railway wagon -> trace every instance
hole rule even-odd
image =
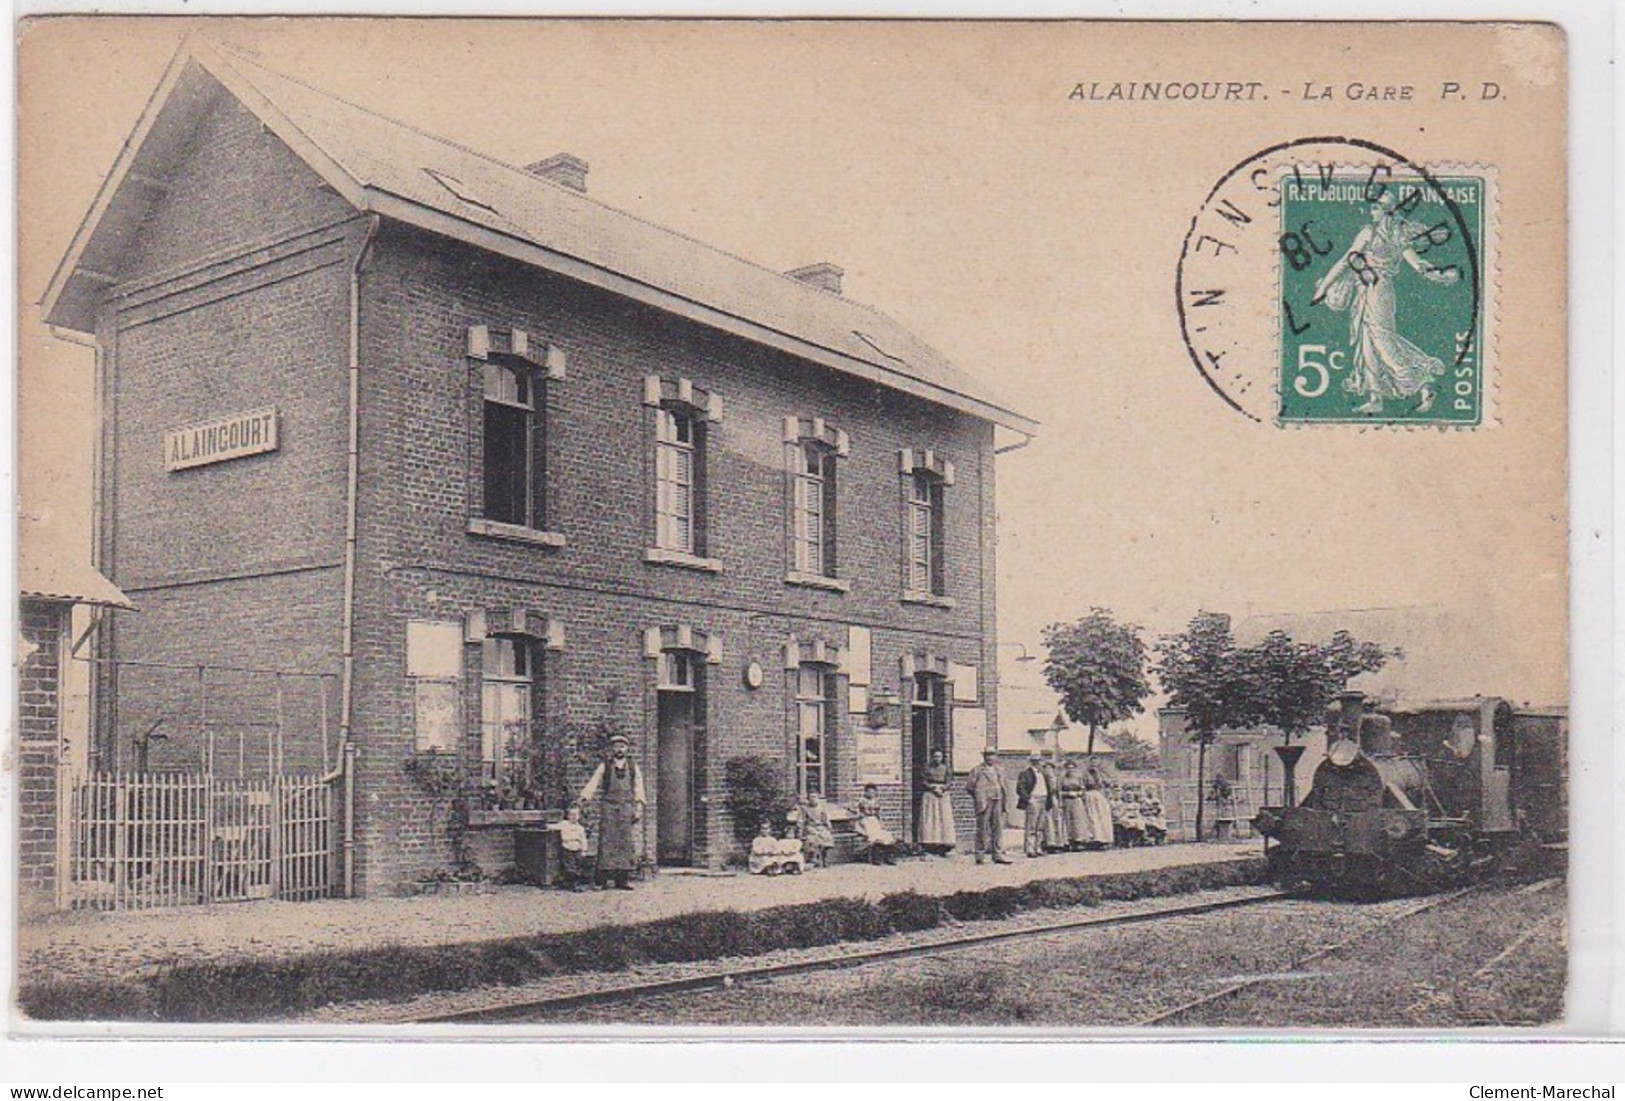
[[[1328,755],[1315,771],[1310,791],[1297,807],[1264,807],[1253,823],[1273,843],[1268,856],[1279,881],[1327,895],[1367,896],[1441,889],[1485,874],[1511,853],[1531,844],[1552,845],[1566,841],[1567,716],[1560,710],[1517,709],[1507,700],[1489,696],[1381,710],[1357,691],[1344,694],[1328,713]]]

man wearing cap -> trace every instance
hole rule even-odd
[[[1004,823],[1005,790],[1003,777],[996,763],[997,750],[991,746],[983,749],[983,762],[968,774],[966,785],[974,806],[976,823],[975,858],[978,865],[984,863],[985,855],[990,855],[995,863],[1004,864],[1012,863],[1003,853],[1002,838]]]
[[[602,794],[599,824],[597,875],[601,883],[613,878],[618,889],[631,890],[630,877],[638,862],[638,824],[641,820],[646,801],[644,784],[640,768],[629,756],[630,742],[625,736],[617,734],[610,738],[610,756],[598,766],[582,791],[578,801],[583,807]]]
[[[1017,809],[1024,812],[1024,855],[1030,858],[1044,855],[1043,828],[1045,817],[1049,809],[1051,793],[1042,768],[1042,756],[1037,750],[1030,754],[1028,766],[1017,779]]]

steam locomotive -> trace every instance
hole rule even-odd
[[[1480,697],[1381,711],[1359,692],[1344,693],[1328,714],[1326,759],[1315,769],[1311,789],[1297,806],[1262,808],[1254,819],[1256,829],[1274,842],[1268,853],[1274,877],[1286,886],[1307,887],[1316,894],[1361,897],[1427,892],[1470,882],[1536,849],[1561,849],[1567,837],[1567,719],[1563,710],[1516,709],[1504,699]]]

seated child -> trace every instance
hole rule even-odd
[[[748,868],[751,873],[764,875],[799,874],[802,869],[803,860],[800,841],[790,837],[782,839],[775,837],[769,823],[765,821],[760,826],[757,837],[753,840],[748,861]]]
[[[593,878],[587,847],[587,834],[580,822],[580,808],[573,806],[568,809],[566,819],[550,824],[549,828],[559,834],[561,859],[559,885],[578,892],[585,890]]]
[[[870,863],[896,864],[896,838],[883,824],[880,817],[881,808],[876,784],[865,785],[863,796],[855,805],[858,817],[856,828],[868,844]]]
[[[1162,844],[1166,838],[1167,826],[1160,801],[1153,796],[1147,798],[1142,805],[1141,812],[1147,843],[1154,845]]]

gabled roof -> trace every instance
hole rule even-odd
[[[88,332],[99,287],[116,275],[117,260],[152,204],[164,162],[184,147],[185,135],[221,86],[236,98],[355,207],[482,247],[604,288],[861,378],[953,407],[1029,436],[1038,427],[979,381],[961,371],[898,323],[873,309],[637,218],[547,179],[371,112],[270,69],[235,51],[195,40],[181,49],[128,142],[50,285],[44,303],[48,322]]]

